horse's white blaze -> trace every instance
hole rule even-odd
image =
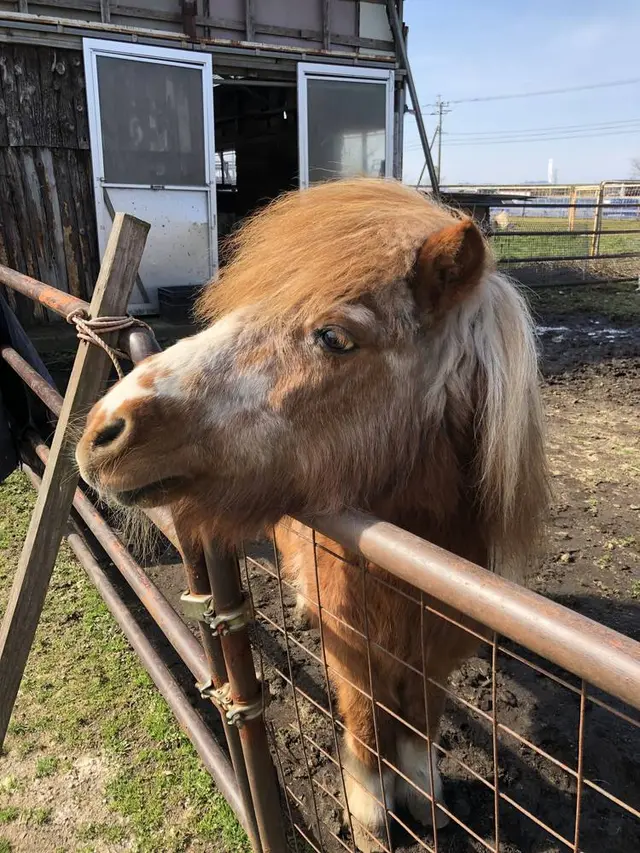
[[[100,402],[99,407],[100,412],[108,419],[118,415],[119,411],[124,405],[154,395],[152,388],[144,387],[139,384],[140,380],[143,376],[143,366],[126,376],[115,385],[104,397]]]
[[[399,736],[397,743],[399,770],[422,791],[431,794],[430,775],[430,763],[433,768],[433,793],[436,803],[444,803],[444,793],[442,780],[437,765],[438,753],[433,743],[431,749],[431,763],[426,744],[421,738],[407,736]],[[396,786],[397,797],[406,807],[415,819],[427,826],[432,825],[432,810],[430,800],[412,785],[398,776]],[[449,818],[443,811],[436,809],[436,826],[441,829],[449,823]]]
[[[190,395],[190,383],[196,377],[206,375],[211,378],[212,383],[217,389],[216,376],[224,368],[225,374],[229,372],[229,363],[235,359],[237,337],[241,327],[239,315],[231,314],[204,331],[178,342],[155,358],[154,365],[159,373],[154,385],[157,396],[178,400],[186,400]]]
[[[194,397],[194,383],[202,382],[202,387],[215,389],[215,393],[210,395],[211,403],[206,407],[205,417],[210,426],[220,425],[237,414],[256,413],[266,408],[271,385],[266,369],[258,365],[242,369],[237,368],[236,359],[239,351],[238,336],[242,328],[242,312],[235,312],[206,330],[179,342],[141,365],[112,388],[101,401],[101,408],[107,419],[118,417],[120,412],[146,397],[152,397],[159,401],[187,402]],[[194,399],[195,405],[201,405],[201,400]]]
[[[236,359],[239,352],[238,337],[242,329],[242,312],[235,312],[203,332],[179,342],[154,359],[154,366],[158,373],[153,386],[156,397],[160,400],[186,401],[194,394],[192,382],[199,381],[205,387],[215,388],[215,394],[211,394],[211,406],[207,408],[206,417],[209,425],[220,425],[235,414],[257,412],[265,407],[270,389],[270,383],[265,369],[258,365],[241,369],[237,368]]]

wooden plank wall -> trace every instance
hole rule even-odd
[[[82,52],[55,49],[41,46],[3,44],[0,50],[0,262],[87,300],[91,297],[99,265]],[[48,312],[24,299],[7,294],[24,325],[53,319]]]

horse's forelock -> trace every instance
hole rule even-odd
[[[248,220],[229,241],[230,262],[221,270],[219,278],[205,290],[198,307],[199,317],[208,324],[238,308],[261,304],[260,319],[265,322],[280,321],[286,316],[303,323],[324,312],[329,304],[335,306],[356,300],[367,292],[374,292],[408,276],[414,264],[419,247],[430,234],[456,221],[453,213],[430,201],[413,189],[396,182],[371,179],[354,179],[323,184],[302,192],[296,191],[283,196]]]

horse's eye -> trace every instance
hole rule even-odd
[[[357,348],[355,343],[343,328],[335,326],[320,329],[315,332],[315,338],[325,351],[336,354],[342,354],[350,352]]]

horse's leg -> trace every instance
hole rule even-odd
[[[369,699],[345,681],[340,679],[335,682],[340,710],[347,732],[345,738],[346,754],[343,754],[345,784],[347,801],[344,819],[348,825],[350,813],[356,846],[364,853],[371,853],[388,849],[386,830],[384,804],[389,808],[393,808],[395,775],[390,769],[384,769],[380,778],[372,704]],[[382,753],[390,762],[394,760],[395,745],[390,726],[378,715],[378,736]]]
[[[294,624],[303,631],[317,623],[317,607],[313,606],[317,597],[314,570],[314,550],[311,529],[292,519],[286,518],[274,527],[275,542],[280,554],[280,569],[283,578],[297,589],[296,605],[293,616]]]
[[[406,727],[398,732],[397,749],[398,768],[413,784],[398,776],[396,780],[396,795],[399,802],[403,804],[414,818],[424,826],[431,826],[433,822],[433,812],[430,798],[432,793],[430,774],[433,770],[433,797],[436,803],[445,805],[443,785],[440,773],[437,766],[438,753],[432,742],[430,757],[426,740],[412,733]],[[429,722],[429,735],[432,741],[436,740],[440,721],[444,707],[445,695],[442,690],[429,685],[428,690]],[[449,817],[440,809],[436,808],[436,828],[444,828],[449,822]],[[424,713],[419,714],[424,721]],[[428,794],[429,798],[422,793]]]
[[[433,790],[435,801],[444,804],[443,787],[437,764],[438,751],[432,746],[431,762],[425,739],[409,733],[406,729],[398,738],[398,754],[399,768],[415,785],[410,784],[399,777],[396,786],[397,799],[406,806],[416,820],[426,826],[432,825],[433,815],[431,801],[413,786],[431,795],[430,767],[433,767]],[[449,677],[462,661],[474,652],[478,644],[476,637],[446,619],[431,615],[425,640],[424,655],[426,674],[440,684],[446,684]],[[408,721],[421,732],[427,732],[423,683],[410,676],[403,685],[402,708]],[[436,742],[446,697],[444,691],[429,681],[427,687],[428,719],[428,733],[432,743]],[[439,604],[440,611],[480,632],[482,628],[451,609]],[[449,817],[441,810],[436,809],[436,827],[441,828],[449,824]]]

